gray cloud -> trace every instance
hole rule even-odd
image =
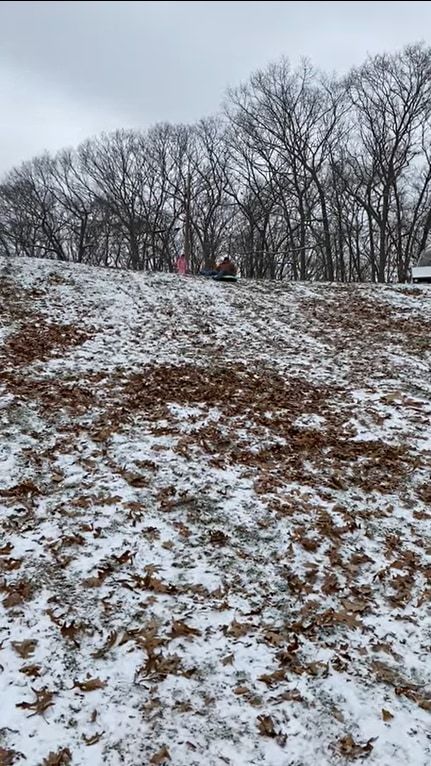
[[[45,149],[55,150],[63,146],[77,143],[87,135],[117,127],[145,127],[156,121],[190,121],[217,110],[227,86],[237,84],[252,70],[285,54],[294,61],[305,55],[325,69],[342,71],[361,61],[367,52],[393,49],[421,38],[431,19],[431,4],[423,2],[0,2],[0,171]]]

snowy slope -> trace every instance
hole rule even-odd
[[[240,284],[228,287],[196,278],[133,274],[43,261],[0,261],[1,324],[0,329],[0,598],[0,763],[142,766],[146,764],[307,766],[349,763],[366,757],[369,764],[423,766],[431,762],[430,715],[431,435],[431,290],[427,287]]]

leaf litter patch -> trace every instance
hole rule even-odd
[[[217,311],[224,318],[236,299],[191,279],[185,292],[177,279],[154,276],[146,284],[141,342],[130,342],[133,311],[117,298],[117,276],[58,265],[23,261],[9,285],[19,278],[47,325],[74,325],[83,306],[103,337],[103,323],[94,321],[102,303],[117,310],[103,344],[73,343],[55,346],[68,358],[67,369],[34,359],[8,355],[8,379],[2,381],[14,398],[4,398],[8,435],[17,448],[14,478],[0,483],[1,523],[0,565],[2,700],[0,754],[5,763],[122,763],[223,764],[334,764],[366,759],[369,764],[423,766],[429,761],[430,688],[427,622],[430,593],[427,455],[422,420],[426,413],[408,384],[409,358],[401,356],[396,367],[382,357],[383,336],[366,352],[358,336],[343,353],[339,377],[320,343],[301,346],[295,335],[299,315],[318,340],[321,328],[298,285],[288,291],[292,309],[286,315],[283,290],[271,294],[262,286],[252,297],[283,339],[273,359],[262,325],[256,331],[249,317],[238,325],[237,360],[218,341]],[[215,338],[190,364],[180,360],[179,348],[190,353],[197,333],[186,333],[162,351],[145,345],[190,306],[207,313]],[[6,343],[33,308],[24,302],[17,310],[11,296]],[[368,382],[360,401],[355,397],[368,364]],[[399,436],[387,427],[396,417],[404,424]],[[124,341],[130,361],[112,340],[113,334]],[[410,307],[424,300],[417,295],[406,298]],[[158,299],[168,314],[157,320]],[[326,286],[312,287],[327,300]],[[415,383],[427,387],[419,370]]]

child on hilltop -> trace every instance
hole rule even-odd
[[[186,259],[185,254],[181,254],[177,259],[176,261],[176,265],[177,273],[182,276],[186,276],[188,268]]]

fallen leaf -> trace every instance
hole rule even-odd
[[[276,733],[273,722],[272,718],[268,715],[261,715],[257,717],[257,723],[259,732],[262,736],[275,737]]]
[[[0,489],[0,496],[7,497],[17,497],[26,498],[35,494],[39,494],[39,489],[31,480],[27,480],[22,482],[7,489]]]
[[[270,674],[263,674],[257,678],[258,680],[264,683],[268,686],[272,686],[280,682],[285,678],[287,673],[287,669],[282,668],[277,670]]]
[[[32,678],[36,678],[40,677],[42,669],[40,665],[34,664],[32,665],[26,665],[20,668],[19,672],[20,672]]]
[[[64,748],[56,753],[52,752],[42,761],[42,766],[66,766],[71,763],[72,757],[69,748]]]
[[[8,594],[3,601],[3,605],[7,608],[15,607],[31,599],[33,592],[33,588],[28,580],[21,580],[8,585]]]
[[[69,623],[60,624],[60,632],[63,638],[70,640],[78,649],[80,646],[80,642],[77,640],[77,636],[82,633],[83,629],[82,625],[73,620]]]
[[[385,709],[382,709],[381,714],[382,712],[382,719],[386,722],[394,718],[394,715],[389,711]]]
[[[10,557],[5,557],[0,560],[0,571],[5,572],[9,572],[14,571],[20,568],[22,563],[22,559],[17,559]]]
[[[159,677],[162,679],[169,675],[175,675],[190,678],[195,672],[195,668],[184,669],[179,656],[175,654],[164,656],[161,652],[157,654],[151,651],[148,655],[146,662],[137,672],[153,678]]]
[[[273,646],[280,647],[285,643],[285,637],[277,631],[269,630],[264,633],[263,637],[264,641],[268,643]]]
[[[285,701],[304,702],[305,701],[303,697],[297,689],[292,689],[294,690],[290,690],[282,692],[275,697],[268,698],[268,702],[274,702],[278,704]]]
[[[350,599],[345,599],[342,601],[344,608],[348,611],[346,612],[360,613],[364,612],[370,605],[365,601]]]
[[[212,530],[209,537],[210,542],[214,545],[218,545],[223,546],[227,544],[229,540],[229,536],[221,530]]]
[[[99,587],[103,584],[105,577],[98,576],[94,576],[85,579],[82,581],[82,585],[87,588],[90,588]]]
[[[43,714],[46,710],[54,704],[52,700],[55,695],[55,692],[50,691],[45,687],[39,690],[32,688],[33,693],[35,694],[36,698],[33,702],[27,702],[17,703],[15,707],[31,710],[33,711],[29,717],[39,714],[39,715]]]
[[[133,575],[133,579],[134,587],[140,589],[148,590],[156,593],[173,594],[177,592],[176,586],[165,582],[154,576],[155,575],[149,570],[143,578],[141,575]]]
[[[186,636],[200,636],[203,634],[199,629],[191,627],[184,622],[180,620],[173,620],[170,634],[172,638],[176,638]]]
[[[114,560],[119,564],[124,564],[128,563],[133,562],[135,555],[135,553],[134,553],[129,550],[125,550],[123,553],[117,556],[115,553],[113,556]]]
[[[149,479],[144,476],[136,474],[126,473],[124,476],[125,480],[127,481],[129,485],[135,488],[143,488],[149,485]]]
[[[105,688],[107,684],[106,681],[102,681],[101,679],[96,677],[97,678],[91,678],[87,680],[81,681],[75,681],[73,688],[77,688],[84,692],[88,692],[100,689]]]
[[[247,694],[250,692],[249,688],[245,686],[241,686],[241,685],[234,688],[233,691],[234,694],[239,696]]]
[[[229,625],[224,627],[223,631],[225,635],[232,636],[235,638],[243,637],[256,627],[251,623],[240,623],[234,619]]]
[[[150,764],[156,766],[160,766],[167,761],[171,759],[171,757],[168,749],[165,745],[161,749],[150,758]]]
[[[0,556],[6,555],[6,556],[10,554],[14,547],[10,542],[1,547],[0,548]],[[14,751],[10,751],[8,752],[12,752]]]
[[[339,740],[336,745],[336,749],[340,755],[342,755],[349,759],[364,758],[368,757],[372,751],[375,738],[370,739],[364,743],[358,743],[354,741],[353,737],[349,734]]]
[[[174,705],[175,710],[181,713],[185,713],[190,712],[193,710],[193,706],[188,702],[186,701],[180,702],[176,701]]]
[[[170,540],[169,540],[162,542],[162,546],[164,549],[171,550],[174,548],[174,542]]]
[[[337,708],[333,708],[331,711],[331,715],[337,720],[342,723],[344,723],[345,719],[343,713],[339,710]]]
[[[34,650],[38,642],[34,640],[24,640],[20,642],[16,641],[12,641],[12,645],[17,654],[21,657],[25,659],[34,653]]]
[[[222,658],[221,662],[223,666],[232,665],[234,661],[234,654],[229,654]]]
[[[324,678],[328,676],[329,672],[329,663],[319,662],[312,662],[306,663],[303,667],[303,672],[304,672],[311,676]]]
[[[16,762],[18,760],[23,758],[26,759],[25,755],[17,751],[0,747],[0,766],[13,766]]]
[[[96,733],[87,737],[85,734],[82,734],[82,738],[86,745],[89,746],[93,745],[100,741],[100,740],[105,732],[103,730],[102,732]]]
[[[300,644],[297,635],[294,635],[293,640],[289,643],[287,647],[287,651],[290,653],[296,652],[299,648]]]

